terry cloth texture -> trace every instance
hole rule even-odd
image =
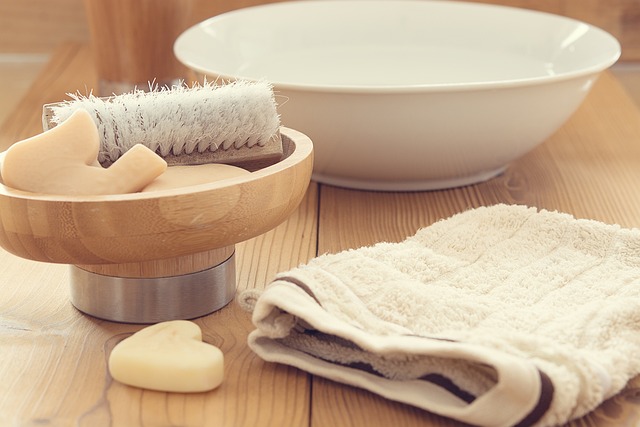
[[[384,243],[316,258],[304,265],[279,275],[256,300],[252,318],[257,329],[250,333],[249,345],[262,359],[291,365],[326,378],[367,389],[382,396],[467,423],[484,426],[552,426],[582,416],[619,391],[640,371],[640,231],[523,206],[498,205],[467,211],[425,228],[401,243]]]

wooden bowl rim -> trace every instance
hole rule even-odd
[[[153,199],[175,198],[177,196],[189,196],[214,190],[218,191],[227,188],[250,183],[281,172],[305,160],[313,151],[313,145],[311,139],[302,132],[284,126],[279,129],[282,137],[287,139],[294,147],[288,156],[274,164],[240,176],[202,184],[185,187],[147,192],[110,195],[78,196],[45,194],[28,192],[7,187],[0,179],[0,197],[59,203],[123,202],[130,201],[139,201]]]

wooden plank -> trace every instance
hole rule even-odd
[[[503,175],[480,184],[444,191],[406,193],[388,193],[355,191],[322,185],[320,189],[319,253],[330,253],[385,241],[399,241],[437,220],[473,207],[502,203],[527,205],[570,213],[581,218],[591,218],[628,227],[640,227],[640,194],[637,190],[640,175],[640,112],[610,73],[604,73],[585,102],[568,123],[547,141],[519,160],[512,163]],[[458,425],[428,413],[409,409],[405,406],[387,401],[367,392],[321,379],[313,378],[312,425],[379,426]],[[573,424],[595,426],[636,425],[640,420],[640,406],[628,397],[640,390],[640,380],[636,379],[623,392],[584,419]],[[617,415],[611,416],[611,407],[616,407]]]
[[[115,343],[140,327],[99,321],[79,314],[68,304],[68,273],[65,266],[29,262],[0,251],[0,275],[5,285],[0,290],[0,424],[157,425],[199,425],[212,420],[221,425],[307,425],[311,415],[313,425],[454,425],[446,420],[406,406],[387,401],[373,394],[315,377],[311,390],[308,375],[297,370],[260,361],[245,345],[246,334],[252,329],[248,316],[235,302],[220,312],[198,320],[205,331],[205,340],[221,346],[228,359],[227,379],[220,389],[206,394],[184,395],[147,392],[113,383],[106,371],[106,357]],[[288,221],[266,234],[237,246],[239,289],[262,288],[276,274],[316,255],[315,243],[318,236],[319,252],[333,252],[386,240],[398,241],[433,222],[470,207],[500,202],[529,204],[628,226],[640,225],[640,195],[635,190],[640,175],[640,112],[609,73],[604,74],[583,106],[569,122],[543,145],[509,167],[505,174],[486,183],[440,192],[400,193],[363,192],[313,184],[300,208]],[[42,76],[0,132],[0,138],[29,136],[39,132],[40,106],[92,83],[94,76],[88,51],[69,44],[58,51]],[[640,418],[638,406],[633,404],[640,385],[636,379],[624,392],[575,425],[635,425]],[[317,200],[318,191],[321,198],[319,214]]]
[[[225,379],[220,388],[210,392],[190,395],[147,391],[119,384],[111,379],[106,364],[110,351],[117,342],[141,328],[137,325],[118,324],[99,320],[80,314],[69,303],[67,266],[37,263],[17,258],[0,249],[0,274],[5,285],[0,290],[0,414],[0,423],[7,421],[18,425],[37,424],[96,426],[105,425],[203,425],[205,421],[216,420],[215,426],[308,426],[310,394],[309,378],[305,373],[282,365],[266,363],[255,356],[246,345],[246,336],[253,329],[249,315],[235,302],[213,314],[196,320],[203,330],[204,340],[221,348],[225,356]],[[237,245],[238,291],[250,288],[262,288],[276,271],[290,268],[315,254],[315,244],[311,253],[304,253],[302,239],[314,234],[315,186],[312,186],[301,208],[284,224],[254,240]]]

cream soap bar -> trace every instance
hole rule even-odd
[[[133,147],[108,168],[101,167],[97,161],[100,141],[97,128],[89,113],[84,110],[78,110],[63,123],[43,133],[13,144],[4,154],[0,174],[5,185],[15,189],[39,193],[61,195],[102,195],[138,192],[166,170],[167,166],[166,161],[148,148],[140,144]]]
[[[110,354],[108,363],[110,372],[113,378],[122,383],[141,388],[169,392],[202,392],[214,389],[222,383],[224,368],[223,355],[220,349],[202,341],[201,330],[197,324],[184,320],[175,320],[160,323],[147,327],[141,330],[117,344]]]
[[[165,172],[142,190],[144,192],[163,190],[202,184],[221,180],[249,174],[250,172],[244,169],[232,165],[211,163],[209,164],[182,166],[169,166]]]

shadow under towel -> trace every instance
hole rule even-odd
[[[384,243],[316,258],[304,265],[279,275],[256,300],[253,312],[254,331],[249,336],[249,346],[263,359],[295,366],[311,373],[369,390],[392,400],[403,402],[459,421],[482,426],[552,426],[582,416],[619,391],[640,371],[640,231],[523,206],[496,205],[467,211],[431,225],[401,243]]]

